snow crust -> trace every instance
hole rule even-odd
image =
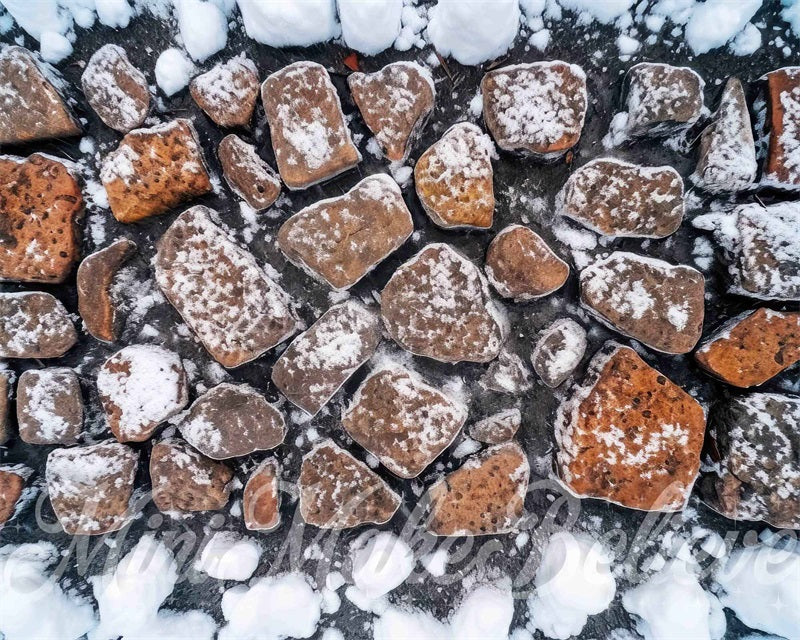
[[[266,2],[262,0],[236,0],[238,5],[247,35],[260,43],[276,47],[297,46],[306,46],[330,40],[340,35],[340,27],[336,17],[335,0],[273,0]]]
[[[166,96],[171,96],[184,88],[188,85],[194,70],[194,66],[181,50],[176,48],[169,48],[162,52],[157,59],[155,67],[155,72],[156,82]]]
[[[403,8],[403,0],[338,0],[337,4],[343,39],[347,46],[367,55],[374,55],[392,46],[399,35],[401,30],[401,19]]]
[[[249,538],[242,538],[231,532],[216,532],[203,549],[195,565],[196,569],[203,572],[215,579],[244,581],[249,579],[257,569],[262,550],[260,546],[253,540]]]
[[[403,583],[413,571],[415,564],[414,555],[407,543],[390,532],[380,532],[365,541],[356,541],[353,547],[352,558],[352,575],[355,586],[347,589],[348,598],[357,603],[374,601],[382,597]],[[357,589],[357,594],[351,590]]]

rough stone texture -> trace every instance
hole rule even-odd
[[[81,389],[78,377],[73,369],[58,367],[37,370],[31,369],[21,373],[17,387],[17,418],[20,438],[26,443],[38,445],[71,445],[77,443],[83,427],[83,403]]]
[[[580,275],[581,302],[599,319],[621,333],[633,338],[658,351],[677,354],[690,352],[701,337],[704,314],[704,279],[702,274],[693,268],[683,265],[676,266],[660,260],[625,252],[614,252],[607,258],[599,260],[582,271]]]
[[[405,242],[414,230],[412,217],[403,199],[401,190],[393,179],[383,174],[377,174],[364,179],[345,195],[323,200],[303,209],[285,222],[278,232],[278,245],[291,261],[307,271],[314,277],[337,289],[347,289],[356,283]]]
[[[469,536],[502,534],[513,531],[523,514],[525,496],[527,492],[530,472],[527,456],[518,443],[510,442],[491,447],[471,457],[457,470],[448,474],[431,486],[428,493],[431,504],[431,512],[427,527],[430,533],[440,536]]]
[[[291,402],[312,416],[317,414],[341,387],[374,353],[381,339],[382,328],[379,315],[373,310],[354,300],[348,300],[331,308],[316,321],[309,329],[294,340],[275,363],[272,372],[272,381]]]
[[[556,464],[558,475],[567,488],[580,497],[600,498],[634,509],[660,511],[679,511],[685,506],[698,472],[706,422],[703,409],[695,399],[641,359],[631,348],[609,343],[594,356],[583,384],[574,388],[571,396],[563,401],[556,414],[555,432],[558,449]]]
[[[199,107],[220,127],[244,127],[249,124],[255,107],[259,91],[259,79],[256,65],[243,54],[218,64],[208,71],[194,78],[189,85],[190,94]]]
[[[559,61],[548,61],[507,66],[490,71],[484,75],[481,84],[483,100],[483,117],[488,129],[501,149],[508,151],[529,153],[548,159],[558,157],[577,144],[583,127],[587,106],[586,76],[580,66]]]
[[[489,416],[471,425],[468,430],[469,436],[480,442],[493,445],[498,444],[512,440],[519,429],[521,425],[522,417],[519,408],[511,408],[499,412]]]
[[[566,381],[581,361],[585,353],[587,345],[587,334],[583,327],[570,318],[562,318],[555,321],[540,334],[531,356],[531,360],[535,371],[549,388],[556,388]]]
[[[77,333],[67,312],[62,303],[50,294],[41,292],[21,292],[17,293],[0,293],[0,357],[11,358],[55,358],[64,355],[77,341]]]
[[[435,243],[427,246],[415,256],[398,268],[381,293],[381,313],[386,328],[391,337],[408,351],[445,362],[458,362],[462,361],[487,362],[497,357],[503,344],[506,332],[506,319],[489,295],[488,284],[476,266],[448,245]]]
[[[11,379],[8,373],[0,371],[0,445],[6,444],[10,437],[9,412],[11,385]]]
[[[729,384],[744,388],[760,385],[774,377],[800,360],[800,312],[778,312],[765,308],[760,308],[752,312],[747,312],[732,319],[706,339],[695,354],[695,359],[702,368]]]
[[[497,358],[490,363],[485,374],[480,381],[481,385],[490,390],[511,395],[520,394],[532,388],[533,384],[531,373],[521,358],[515,353],[503,348]]]
[[[14,516],[17,504],[21,498],[26,479],[23,473],[24,467],[18,466],[0,466],[0,528]]]
[[[434,83],[429,70],[415,63],[402,61],[389,64],[373,73],[354,72],[348,76],[348,84],[352,96],[367,126],[374,135],[385,157],[392,162],[405,162],[415,141],[418,137],[433,109],[436,95]]]
[[[592,230],[605,236],[626,237],[662,238],[672,234],[680,227],[684,214],[684,183],[679,173],[669,166],[655,167],[645,167],[610,158],[601,158],[585,164],[571,175],[556,199],[556,213],[572,219]]]
[[[100,173],[101,180],[106,190],[110,207],[115,218],[122,223],[133,223],[165,212],[187,201],[211,191],[212,187],[196,132],[191,122],[186,119],[178,119],[150,128],[136,129],[125,136],[116,150],[108,154],[104,160]]]
[[[218,155],[225,180],[234,192],[240,197],[252,208],[256,210],[263,210],[272,205],[279,196],[281,188],[279,179],[273,168],[259,156],[254,146],[246,143],[236,135],[230,134],[221,141],[218,147]]]
[[[79,185],[64,164],[39,154],[34,154],[25,159],[8,156],[0,157],[0,280],[31,282],[60,283],[66,279],[79,255],[79,237],[77,221],[83,210],[83,201]]]
[[[296,331],[297,320],[289,306],[289,297],[262,269],[251,254],[240,246],[215,222],[216,212],[202,206],[195,206],[181,214],[158,241],[155,262],[156,282],[164,294],[214,358],[225,367],[236,367],[252,360],[286,339]]]
[[[325,68],[315,62],[301,61],[289,65],[267,77],[261,88],[262,99],[270,129],[272,144],[281,178],[290,190],[304,189],[312,185],[328,179],[356,166],[361,161],[361,155],[353,143],[343,115],[338,95]]]
[[[519,225],[510,225],[499,232],[489,245],[486,255],[485,272],[490,283],[501,296],[519,301],[525,301],[545,296],[556,291],[564,285],[569,275],[569,266],[555,254],[541,237],[529,228]]]
[[[767,100],[769,131],[769,147],[762,180],[764,185],[794,190],[800,188],[800,67],[787,67],[767,73]]]
[[[279,489],[280,473],[279,463],[273,458],[267,458],[256,467],[251,474],[245,486],[243,494],[243,516],[246,527],[251,530],[269,531],[279,527],[281,520],[280,510],[281,500]]]
[[[300,511],[306,523],[325,529],[341,530],[368,524],[380,525],[389,521],[400,506],[401,499],[378,475],[331,440],[327,439],[320,442],[303,458],[298,486]]]
[[[427,468],[453,441],[460,431],[466,419],[468,411],[465,405],[428,384],[417,374],[396,364],[374,372],[361,384],[348,408],[342,413],[342,426],[355,441],[378,458],[389,471],[402,478],[414,478]]]
[[[126,238],[119,238],[106,247],[86,257],[78,267],[77,276],[78,309],[87,332],[98,340],[105,342],[113,342],[117,340],[121,329],[122,320],[110,293],[110,288],[119,269],[137,251],[137,244]]]

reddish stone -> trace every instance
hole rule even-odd
[[[243,54],[218,64],[208,71],[194,78],[189,85],[190,94],[199,107],[220,127],[244,127],[249,124],[255,107],[259,90],[259,79],[256,65]]]
[[[246,143],[236,135],[230,134],[221,141],[218,148],[218,155],[223,171],[224,178],[233,191],[255,210],[264,210],[273,204],[280,194],[280,181],[274,170],[258,155],[254,146]]]
[[[769,147],[762,180],[765,185],[789,189],[800,189],[800,106],[800,67],[786,67],[767,73],[767,104],[769,120]]]
[[[26,443],[38,445],[69,445],[76,444],[81,434],[83,423],[83,402],[80,384],[77,375],[73,369],[62,367],[53,367],[42,369],[29,369],[21,374],[17,387],[17,418],[20,438]]]
[[[62,303],[50,294],[41,292],[22,292],[18,293],[0,293],[0,357],[11,358],[56,358],[65,354],[77,341],[77,333],[67,312]]]
[[[269,531],[279,527],[281,519],[280,508],[281,502],[279,489],[280,473],[280,466],[274,458],[268,458],[256,467],[253,471],[245,486],[243,496],[243,515],[246,527],[251,530]]]

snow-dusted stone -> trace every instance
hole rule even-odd
[[[609,257],[599,260],[582,271],[580,275],[581,303],[600,320],[622,334],[633,338],[658,351],[677,354],[691,352],[701,336],[704,316],[704,276],[696,269],[626,252],[614,252]]]
[[[384,367],[370,374],[356,392],[350,405],[342,414],[342,426],[355,441],[378,458],[389,471],[402,478],[414,478],[427,468],[454,440],[466,420],[468,409],[462,402],[426,383],[417,373],[398,365]]]
[[[147,81],[143,73],[130,62],[124,49],[114,44],[106,44],[95,52],[89,60],[81,77],[82,89],[90,105],[106,125],[122,133],[126,133],[142,125],[148,113],[150,102],[150,95]]]
[[[481,378],[480,384],[490,390],[507,394],[516,395],[531,389],[533,385],[531,373],[520,356],[504,348],[497,358],[490,363],[485,374]]]
[[[384,524],[390,520],[401,504],[401,498],[372,470],[328,438],[317,444],[303,459],[299,481],[300,511],[306,523],[325,529],[348,529],[364,524]]]
[[[501,296],[519,301],[526,301],[549,295],[564,286],[569,274],[569,265],[557,256],[542,238],[529,228],[521,225],[509,225],[497,234],[490,244],[486,254],[485,272],[490,283]]]
[[[381,293],[381,313],[386,328],[391,337],[409,352],[445,362],[487,362],[498,356],[504,342],[507,323],[502,311],[491,299],[487,282],[478,267],[448,245],[439,243],[429,245],[397,269]]]
[[[248,455],[256,451],[273,449],[284,441],[286,427],[283,415],[253,388],[245,384],[238,385],[223,383],[207,391],[193,403],[179,427],[180,433],[189,444],[206,456],[218,460]]]
[[[260,89],[279,171],[285,185],[292,190],[303,189],[333,177],[356,166],[361,160],[361,155],[353,142],[342,111],[338,95],[325,68],[315,62],[301,61],[289,65],[267,77]]]
[[[155,259],[156,282],[164,294],[214,358],[225,367],[236,367],[254,359],[292,335],[297,330],[297,320],[289,306],[289,297],[265,272],[250,253],[238,245],[216,221],[216,212],[203,206],[195,206],[182,213],[160,238]]]
[[[30,51],[19,46],[7,46],[0,54],[0,93],[3,97],[3,107],[0,111],[0,145],[22,143],[46,139],[76,136],[81,134],[81,128],[54,86],[43,74]]]
[[[373,310],[354,300],[348,300],[332,307],[315,322],[308,330],[296,338],[281,355],[272,370],[272,381],[291,402],[313,416],[323,407],[338,390],[374,353],[381,338],[381,323],[379,315]]]
[[[425,125],[434,107],[436,91],[430,72],[425,68],[413,62],[400,61],[387,65],[377,72],[366,74],[357,71],[348,76],[348,84],[353,98],[367,126],[375,136],[385,157],[392,162],[403,162],[407,159],[411,149]]]
[[[118,530],[124,525],[128,516],[129,504],[132,495],[139,454],[132,448],[114,441],[106,441],[98,444],[64,449],[55,449],[48,455],[46,467],[46,480],[49,497],[56,515],[64,531],[71,535],[99,535]]]
[[[60,283],[66,279],[79,255],[79,238],[77,220],[83,209],[83,201],[79,185],[65,165],[41,154],[33,154],[26,159],[10,156],[0,156],[0,202],[3,208],[0,223],[0,280],[32,282]]]
[[[67,312],[62,303],[50,294],[41,292],[21,292],[17,293],[0,293],[0,357],[9,358],[55,358],[64,355],[77,341],[78,335]]]
[[[591,361],[586,377],[561,404],[556,414],[555,431],[558,450],[556,466],[559,478],[569,490],[580,497],[601,498],[633,509],[676,512],[684,507],[697,476],[706,423],[704,410],[695,399],[641,359],[633,349],[609,342]]]
[[[188,402],[187,380],[180,357],[173,352],[155,345],[130,345],[117,352],[104,362],[97,375],[97,387],[100,401],[104,411],[107,424],[119,442],[141,442],[148,439],[159,425],[182,410]]]
[[[769,120],[769,148],[762,178],[762,185],[794,190],[800,188],[800,67],[787,67],[767,73],[767,97]]]
[[[10,437],[10,432],[9,417],[10,413],[9,409],[10,405],[11,379],[9,373],[0,370],[0,445],[6,444]]]
[[[586,115],[587,99],[586,75],[580,66],[559,61],[545,61],[526,64],[518,64],[495,69],[485,74],[481,82],[483,105],[483,118],[498,147],[507,151],[528,153],[545,159],[556,158],[576,145],[580,137]]]
[[[264,210],[273,204],[279,195],[281,190],[280,181],[275,171],[258,154],[254,146],[246,143],[235,134],[230,134],[221,141],[218,147],[218,156],[223,172],[224,178],[233,191],[255,210]]]
[[[587,163],[572,174],[556,198],[556,210],[558,214],[572,219],[592,230],[605,236],[663,238],[675,232],[679,227],[684,217],[684,183],[679,173],[669,166],[655,167],[646,167],[610,158],[602,158]]]
[[[206,511],[222,509],[228,502],[231,489],[231,481],[234,476],[233,471],[225,464],[203,456],[181,440],[174,438],[156,443],[152,449],[149,468],[152,487],[153,502],[161,512],[189,512]]]
[[[149,217],[161,214],[185,202],[211,191],[212,187],[196,132],[190,120],[177,119],[151,128],[136,129],[125,135],[116,150],[108,154],[103,162],[100,177],[106,190],[110,207],[115,218],[122,223],[133,223]]]
[[[320,201],[301,210],[283,224],[278,233],[278,245],[291,261],[308,271],[311,275],[337,289],[346,289],[353,285],[404,243],[413,232],[413,221],[396,181],[384,174],[376,174],[361,181],[346,194]]]
[[[468,430],[470,437],[480,442],[494,445],[512,440],[520,427],[522,418],[519,408],[511,408],[491,415],[471,425]]]
[[[491,161],[496,154],[491,138],[472,123],[462,122],[451,126],[440,139],[425,151],[419,159],[414,170],[416,192],[423,207],[434,223],[444,228],[472,227],[487,228],[492,226],[495,202],[493,186],[493,171]]]
[[[191,96],[200,108],[220,127],[244,127],[248,125],[253,114],[259,91],[259,79],[256,65],[242,53],[240,55],[218,64],[208,71],[194,78],[189,85]]]
[[[587,345],[587,335],[585,330],[580,324],[569,318],[562,318],[555,321],[541,332],[531,356],[531,360],[535,371],[549,388],[556,388],[566,381],[581,361],[585,353]]]
[[[79,265],[77,275],[78,309],[87,332],[98,340],[105,342],[113,342],[118,338],[122,323],[122,319],[110,294],[110,288],[119,269],[137,251],[137,245],[129,238],[119,238],[106,247],[86,257]]]
[[[280,509],[281,501],[279,489],[280,473],[280,466],[277,460],[273,458],[267,458],[256,467],[251,474],[245,486],[243,494],[243,516],[246,527],[251,530],[269,531],[274,529],[280,525],[281,518]]]
[[[77,444],[83,425],[83,403],[80,385],[77,374],[70,368],[55,367],[37,370],[31,369],[21,373],[17,388],[17,418],[20,438],[29,444],[46,445],[60,444],[65,445]]]
[[[429,533],[440,536],[469,536],[502,534],[514,530],[523,514],[524,502],[528,486],[530,471],[526,453],[517,442],[508,442],[491,447],[471,457],[458,469],[448,474],[432,485],[428,492],[432,511],[427,526]]]
[[[0,530],[2,530],[3,525],[11,519],[15,514],[17,504],[21,498],[29,470],[21,465],[4,465],[0,467]]]

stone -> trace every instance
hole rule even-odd
[[[615,330],[652,348],[667,353],[678,354],[690,352],[701,337],[704,314],[704,276],[696,269],[683,265],[674,265],[654,258],[618,251],[584,269],[580,275],[580,301],[595,317]]]
[[[212,191],[212,187],[197,134],[191,121],[184,119],[177,119],[154,127],[134,130],[124,136],[116,150],[108,154],[101,165],[100,178],[106,190],[111,211],[119,222],[132,223],[164,213],[188,201]]]
[[[122,133],[126,133],[141,126],[148,114],[150,103],[150,95],[147,81],[143,73],[130,62],[124,49],[114,44],[106,44],[96,51],[89,60],[81,77],[81,84],[85,97],[92,108],[107,126]]]
[[[275,458],[268,458],[263,461],[253,470],[245,486],[243,496],[243,516],[246,527],[251,530],[270,531],[278,527],[281,521],[280,507],[281,501],[279,489],[280,475],[280,466]]]
[[[382,525],[389,521],[400,507],[401,498],[374,472],[328,438],[317,443],[311,451],[303,457],[298,487],[300,512],[305,522],[323,529],[339,530],[352,528],[365,524]]]
[[[273,204],[280,194],[281,188],[279,179],[273,168],[259,156],[254,146],[247,143],[234,134],[230,134],[221,141],[218,147],[218,155],[225,180],[235,194],[241,198],[253,209],[259,211],[267,208]]]
[[[236,367],[255,359],[296,332],[299,323],[290,307],[290,297],[267,274],[248,251],[236,244],[232,238],[217,222],[215,212],[203,206],[195,206],[182,213],[159,239],[155,261],[155,274],[157,285],[212,356],[225,367]]]
[[[315,322],[307,331],[298,336],[280,356],[272,369],[272,381],[291,402],[312,416],[316,415],[342,386],[374,353],[381,339],[382,329],[379,315],[373,310],[354,300],[348,300],[332,307]]]
[[[21,374],[17,388],[17,418],[20,438],[26,443],[38,445],[69,445],[76,444],[81,434],[83,423],[83,400],[78,376],[73,369],[62,367],[54,367],[42,369],[29,369]]]
[[[0,532],[4,524],[8,522],[16,513],[30,470],[20,465],[0,465]]]
[[[632,348],[608,342],[592,359],[585,378],[559,406],[554,424],[557,447],[556,468],[561,482],[578,497],[603,499],[629,508],[647,511],[681,511],[686,503],[698,473],[706,423],[704,410],[695,399],[641,359]]]
[[[551,388],[557,388],[566,381],[577,367],[584,356],[587,346],[587,334],[583,327],[570,318],[562,318],[555,321],[542,331],[531,355],[531,360],[535,371],[546,385]]]
[[[83,202],[80,187],[68,168],[60,162],[40,154],[34,154],[25,159],[8,156],[0,156],[0,280],[28,282],[60,283],[66,279],[79,255],[80,243],[77,222],[83,211]]]
[[[0,357],[9,358],[56,358],[62,356],[77,342],[78,336],[74,326],[63,304],[50,294],[42,292],[20,292],[16,293],[0,293]]]
[[[78,267],[77,276],[78,309],[87,332],[97,340],[110,343],[118,339],[122,323],[122,319],[110,292],[115,276],[124,263],[137,251],[137,245],[129,238],[118,238],[108,246],[84,258]]]
[[[375,456],[391,472],[400,478],[414,478],[424,471],[452,442],[459,433],[467,417],[468,409],[461,401],[428,384],[416,373],[399,365],[389,365],[370,374],[356,392],[350,405],[342,414],[342,427],[360,445]]]
[[[704,341],[695,353],[695,359],[703,369],[727,383],[742,388],[757,386],[763,384],[800,360],[800,312],[778,312],[763,307],[754,311],[741,314],[727,322]]]
[[[187,442],[204,455],[215,460],[226,459],[248,455],[256,451],[273,449],[283,442],[286,431],[284,418],[280,411],[268,403],[264,396],[248,385],[222,383],[205,392],[193,403],[179,426],[180,433]]]
[[[461,122],[449,128],[441,138],[424,152],[415,165],[414,172],[416,192],[424,209],[434,223],[444,228],[472,227],[486,229],[492,226],[495,202],[493,186],[493,171],[491,161],[496,154],[491,138],[474,125],[466,122]]]
[[[353,99],[370,131],[374,134],[383,154],[389,161],[404,163],[434,108],[436,93],[432,77],[428,69],[414,62],[401,61],[392,63],[373,73],[354,72],[348,76],[348,83]]]
[[[785,67],[766,74],[767,84],[766,91],[768,119],[768,151],[761,181],[762,185],[791,190],[800,189],[800,67]]]
[[[516,434],[520,427],[522,418],[519,408],[510,408],[491,415],[471,425],[468,430],[469,436],[480,442],[493,445],[511,441]]]
[[[7,46],[0,53],[0,92],[3,96],[3,107],[0,111],[0,145],[19,144],[48,139],[78,136],[82,133],[80,126],[55,87],[43,74],[30,51],[19,46]]]
[[[601,158],[585,164],[572,174],[556,198],[556,212],[602,235],[616,237],[664,238],[678,230],[684,217],[684,183],[679,173],[669,166],[646,167],[610,158]]]
[[[361,160],[361,155],[353,142],[342,111],[338,95],[325,68],[315,62],[301,61],[289,65],[267,77],[261,88],[262,100],[270,130],[273,149],[281,178],[290,190],[300,190],[329,179],[356,166]]]
[[[4,445],[10,438],[10,430],[9,417],[10,413],[9,408],[10,404],[11,382],[11,377],[9,373],[0,371],[0,445]]]
[[[154,445],[151,454],[149,470],[152,486],[152,499],[159,511],[166,513],[175,512],[182,513],[218,510],[224,508],[228,501],[234,476],[233,471],[224,463],[212,460],[197,452],[181,440],[174,438],[161,441]]]
[[[56,449],[48,454],[45,473],[47,488],[53,509],[64,531],[71,535],[100,535],[121,529],[132,514],[128,511],[140,455],[129,446],[113,441],[105,441],[98,444],[77,447]]]
[[[153,345],[130,345],[117,352],[104,362],[97,375],[97,390],[108,426],[119,442],[142,442],[150,438],[159,425],[182,410],[188,404],[188,386],[185,372],[180,358],[177,354],[162,347]]]
[[[522,360],[516,353],[503,349],[497,358],[490,363],[485,374],[480,380],[480,384],[485,388],[495,392],[516,395],[529,390],[533,387],[530,371]]]
[[[514,441],[490,447],[472,456],[458,469],[446,475],[431,486],[427,494],[431,507],[427,528],[430,533],[437,536],[466,536],[495,535],[511,532],[516,528],[523,514],[530,473],[529,464],[524,450]]]
[[[338,290],[349,289],[403,244],[411,235],[414,229],[413,220],[396,182],[384,173],[366,177],[344,195],[320,201],[303,209],[288,219],[278,231],[278,245],[289,260],[318,280]]]
[[[242,53],[224,62],[218,63],[208,71],[196,77],[190,82],[189,91],[195,102],[213,122],[222,127],[245,127],[250,123],[259,93],[259,82],[258,71],[255,64]]]
[[[412,353],[429,357],[444,362],[488,362],[497,357],[502,347],[507,330],[507,322],[502,311],[490,297],[487,281],[475,265],[446,244],[434,243],[427,246],[397,269],[381,293],[381,313],[387,332],[401,346]]]
[[[561,156],[578,143],[584,123],[587,107],[586,75],[581,67],[556,60],[512,65],[492,70],[485,74],[481,82],[484,122],[498,146],[505,151],[518,152],[534,155],[544,159],[552,159]]]
[[[556,291],[564,285],[569,275],[569,267],[565,261],[558,257],[541,237],[529,228],[519,225],[510,225],[498,233],[490,244],[486,254],[485,270],[488,280],[501,296],[519,301],[527,301],[548,295]]]

